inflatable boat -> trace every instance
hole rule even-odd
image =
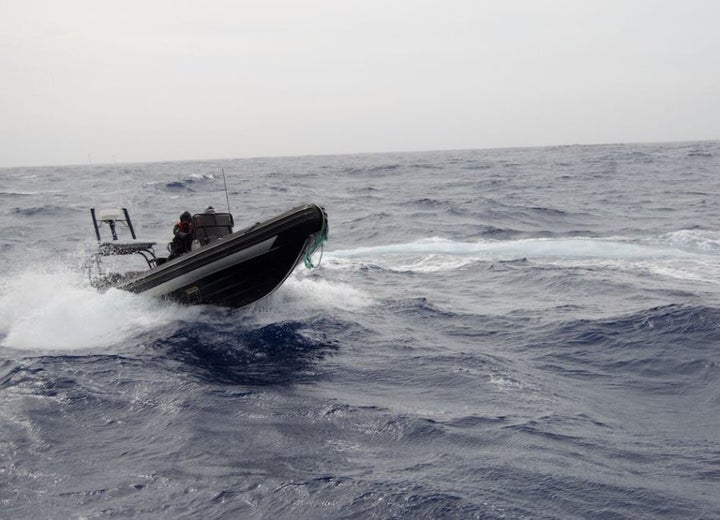
[[[325,209],[315,204],[306,204],[289,210],[275,217],[233,233],[234,220],[230,213],[200,213],[192,216],[192,250],[174,258],[157,256],[154,248],[156,242],[138,242],[128,211],[124,208],[102,211],[90,210],[99,247],[89,264],[91,284],[99,288],[115,288],[191,304],[208,304],[232,307],[244,307],[270,294],[279,287],[303,260],[308,267],[313,267],[312,255],[321,248],[328,235],[328,223]],[[111,273],[104,268],[104,260],[110,256],[140,255],[148,266],[145,270]],[[133,241],[123,242],[118,240],[118,231],[124,227],[131,234]],[[110,231],[113,241],[103,241],[101,235],[106,226]]]

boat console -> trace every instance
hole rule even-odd
[[[199,246],[204,246],[233,233],[234,220],[230,213],[203,213],[201,214],[195,214],[192,218],[192,223],[194,238],[198,242]]]

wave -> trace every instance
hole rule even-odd
[[[579,320],[564,324],[549,331],[546,339],[533,343],[531,350],[539,354],[536,359],[546,363],[545,368],[573,377],[611,379],[620,385],[637,387],[650,391],[678,393],[698,382],[703,389],[708,379],[720,379],[720,367],[715,354],[716,346],[720,338],[720,309],[703,306],[690,306],[673,304],[644,310],[624,316],[599,320]]]
[[[76,214],[76,210],[61,206],[56,206],[47,205],[43,206],[19,207],[12,208],[11,212],[22,217],[49,216],[55,218],[67,217]]]
[[[22,196],[31,196],[38,195],[42,192],[28,191],[20,191],[14,190],[16,191],[0,191],[0,197],[9,197],[7,198]],[[46,191],[41,193],[47,193]]]
[[[403,167],[401,164],[395,163],[389,163],[389,164],[360,167],[346,168],[343,172],[344,174],[352,176],[384,176],[389,173],[395,172]]]
[[[153,348],[164,352],[161,357],[181,362],[187,371],[207,382],[224,384],[263,385],[289,384],[316,378],[321,369],[314,366],[316,361],[337,350],[337,345],[324,337],[318,337],[307,330],[311,326],[307,323],[291,321],[270,324],[255,328],[241,328],[233,319],[224,322],[209,324],[193,323],[179,329],[169,336],[161,338],[153,343]]]

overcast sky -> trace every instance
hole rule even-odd
[[[95,0],[0,0],[0,166],[79,164],[94,162],[119,162],[550,145],[560,144],[720,139],[720,2],[713,0]]]

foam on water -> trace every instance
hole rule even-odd
[[[650,244],[656,244],[658,245],[695,253],[720,255],[720,232],[707,230],[678,230],[660,236],[656,238],[652,237],[644,241]]]
[[[439,255],[472,256],[480,259],[506,261],[525,259],[538,259],[591,258],[614,259],[623,258],[628,259],[658,257],[690,257],[695,253],[668,246],[638,244],[625,239],[613,238],[538,238],[503,241],[460,242],[437,237],[418,239],[412,242],[334,251],[326,255],[337,258],[371,258],[414,255]]]
[[[81,350],[91,348],[104,348],[121,344],[142,332],[174,322],[179,314],[186,318],[188,314],[199,313],[198,309],[183,309],[182,313],[178,313],[177,305],[114,289],[101,293],[89,286],[80,273],[57,266],[52,267],[29,269],[1,282],[0,289],[0,313],[3,317],[0,326],[0,346],[18,349],[42,351],[53,350]]]
[[[7,276],[0,281],[0,347],[39,351],[61,351],[106,348],[122,344],[141,334],[178,321],[202,320],[202,315],[208,313],[208,307],[182,305],[116,289],[100,292],[88,284],[85,274],[68,266],[47,262]],[[311,277],[295,273],[276,292],[247,309],[251,321],[264,322],[306,317],[317,312],[356,311],[368,306],[374,301],[370,295],[347,284]]]
[[[365,292],[350,285],[339,282],[332,282],[322,278],[307,277],[300,274],[294,274],[284,284],[268,297],[260,301],[252,307],[254,317],[262,321],[278,319],[286,319],[290,317],[303,317],[309,313],[326,312],[336,310],[350,312],[360,310],[372,304],[373,298]]]
[[[635,240],[621,237],[599,238],[541,238],[499,241],[460,242],[437,237],[420,239],[412,242],[334,251],[326,253],[326,266],[332,269],[349,269],[360,264],[397,272],[436,273],[461,269],[476,262],[501,262],[524,261],[570,267],[650,272],[662,276],[679,279],[716,283],[720,274],[720,239],[714,234],[680,231],[657,237]]]

